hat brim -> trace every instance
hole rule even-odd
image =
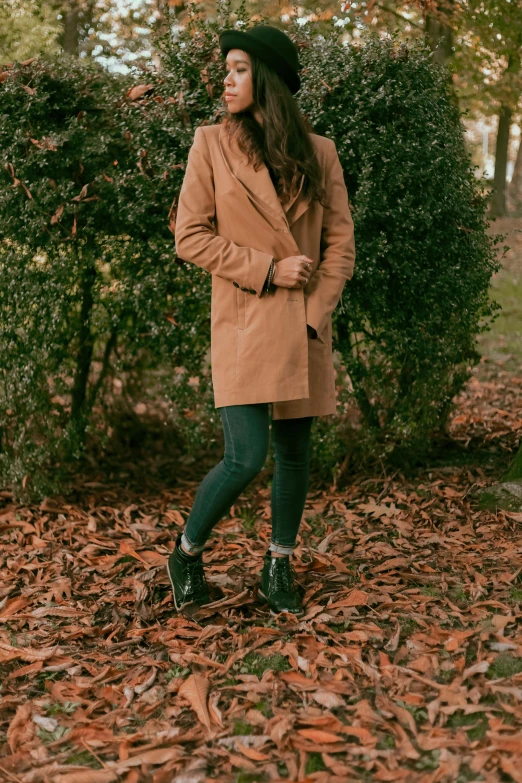
[[[271,67],[278,73],[288,86],[293,95],[299,90],[301,85],[299,76],[288,64],[275,48],[264,42],[258,40],[246,32],[235,30],[228,30],[222,32],[219,37],[220,50],[225,58],[231,49],[237,48],[254,55]]]

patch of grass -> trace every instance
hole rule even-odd
[[[306,522],[309,524],[312,529],[312,534],[317,536],[325,532],[326,526],[323,514],[315,514],[306,518]]]
[[[251,652],[246,655],[241,662],[239,662],[235,665],[240,665],[240,672],[246,674],[253,674],[261,678],[263,674],[266,670],[279,671],[288,671],[291,667],[287,659],[280,653],[276,653],[266,656],[256,652]]]
[[[123,555],[122,557],[117,560],[114,564],[115,566],[126,563],[136,563],[135,558],[130,555]]]
[[[522,672],[522,658],[516,658],[509,653],[503,653],[498,656],[491,665],[485,676],[489,679],[496,679],[513,676]]]
[[[478,649],[478,644],[472,640],[467,644],[465,658],[466,668],[475,663],[476,658]]]
[[[403,700],[397,700],[398,704],[405,709],[414,717],[415,723],[419,724],[428,721],[428,714],[426,709],[422,707],[417,707],[402,701]]]
[[[466,608],[471,601],[469,597],[466,593],[462,585],[460,585],[448,591],[447,595],[454,604],[460,608]]]
[[[491,705],[500,706],[498,700],[497,695],[493,693],[486,693],[481,696],[479,703],[482,705],[493,706]]]
[[[343,623],[337,624],[329,624],[329,628],[335,632],[340,633],[346,632],[349,628],[350,622],[348,621],[344,621]]]
[[[445,627],[446,625],[450,629],[463,629],[465,626],[463,622],[457,616],[451,615],[446,619],[440,621],[441,626]]]
[[[401,628],[400,633],[400,637],[401,641],[407,638],[417,630],[420,628],[419,624],[412,618],[405,618],[400,620],[400,624]]]
[[[459,710],[448,717],[446,725],[452,728],[466,728],[466,733],[470,742],[483,739],[489,726],[488,720],[486,714],[482,712],[466,715]]]
[[[242,736],[249,735],[253,733],[253,729],[252,725],[245,721],[241,719],[236,719],[234,723],[233,736]]]
[[[309,753],[306,765],[306,774],[310,774],[314,772],[327,770],[324,763],[320,752],[315,752]]]
[[[267,700],[263,699],[254,705],[256,709],[260,711],[267,719],[273,717],[273,712],[271,707]]]
[[[250,531],[254,530],[257,519],[257,516],[253,510],[249,508],[245,508],[241,510],[240,517],[242,520],[245,531]]]
[[[432,585],[426,585],[419,590],[422,595],[433,597],[442,597],[443,593],[440,589]]]
[[[480,774],[473,772],[467,764],[461,764],[459,771],[458,777],[456,778],[455,783],[469,783],[484,780],[484,777]]]
[[[440,750],[438,749],[432,751],[426,752],[414,764],[415,769],[420,770],[436,770],[439,765]]]
[[[58,740],[64,736],[64,734],[70,731],[69,727],[58,725],[54,731],[48,731],[40,727],[36,731],[37,735],[42,741],[44,743],[49,743],[54,742]]]
[[[509,600],[518,603],[522,602],[522,589],[516,588],[511,588],[513,589],[510,591]]]
[[[40,671],[34,679],[34,684],[36,689],[44,692],[48,694],[49,693],[46,687],[46,681],[54,681],[61,678],[63,674],[62,672],[58,672]]]
[[[449,684],[454,678],[456,672],[454,668],[452,669],[446,669],[448,670],[440,669],[436,676],[436,681],[441,684]]]
[[[80,703],[73,702],[69,701],[66,701],[62,703],[59,702],[51,703],[44,705],[47,713],[51,716],[58,714],[73,714],[77,707],[81,706]]]
[[[492,298],[498,302],[502,307],[490,330],[479,338],[485,352],[493,359],[499,359],[508,358],[505,368],[519,369],[522,355],[522,277],[517,269],[516,262],[509,260],[494,277],[491,288]],[[513,238],[512,238],[506,242],[513,246]]]
[[[390,734],[385,734],[376,744],[376,749],[382,750],[395,749],[396,745],[395,737]]]
[[[88,751],[72,752],[67,758],[65,764],[89,767],[95,769],[103,769],[102,764]]]
[[[490,511],[494,513],[498,512],[498,497],[493,493],[489,491],[482,491],[477,496],[477,501],[476,505],[478,510],[486,511]]]
[[[505,712],[502,712],[501,716],[505,724],[513,726],[516,725],[517,719],[513,714]]]
[[[168,682],[175,678],[186,677],[190,674],[190,668],[179,665],[173,665],[164,675],[165,681]]]
[[[238,682],[238,681],[235,677],[231,676],[225,679],[223,683],[223,686],[235,686]]]
[[[235,775],[235,783],[265,783],[268,779],[267,775],[262,772],[253,772],[241,770]]]

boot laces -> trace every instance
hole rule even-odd
[[[294,581],[295,572],[290,563],[288,558],[274,558],[276,561],[276,566],[274,572],[274,590],[277,591],[283,590],[286,592],[292,592],[295,588]]]
[[[207,585],[204,572],[203,564],[201,560],[197,560],[193,563],[189,563],[187,571],[187,582],[188,592],[192,593],[196,593],[207,590]]]

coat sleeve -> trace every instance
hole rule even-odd
[[[326,198],[321,235],[322,261],[310,281],[310,290],[306,305],[307,323],[320,335],[339,301],[345,282],[352,278],[355,259],[354,228],[348,201],[348,196],[341,164],[334,143],[332,142],[331,162],[326,177]]]
[[[212,162],[208,145],[203,128],[199,127],[195,130],[194,140],[189,152],[186,170],[179,196],[174,233],[176,252],[181,259],[191,262],[213,274],[226,279],[261,297],[273,255],[248,247],[239,246],[232,241],[216,234],[215,223],[215,195]]]

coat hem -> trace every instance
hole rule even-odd
[[[271,396],[265,394],[248,396],[243,393],[235,398],[235,396],[231,394],[226,394],[226,402],[222,401],[222,397],[214,396],[214,404],[216,409],[222,407],[233,405],[253,404],[264,403],[273,403],[274,401]],[[308,389],[300,389],[296,393],[282,399],[277,400],[276,402],[294,402],[298,400],[309,400],[309,398],[302,393]]]

